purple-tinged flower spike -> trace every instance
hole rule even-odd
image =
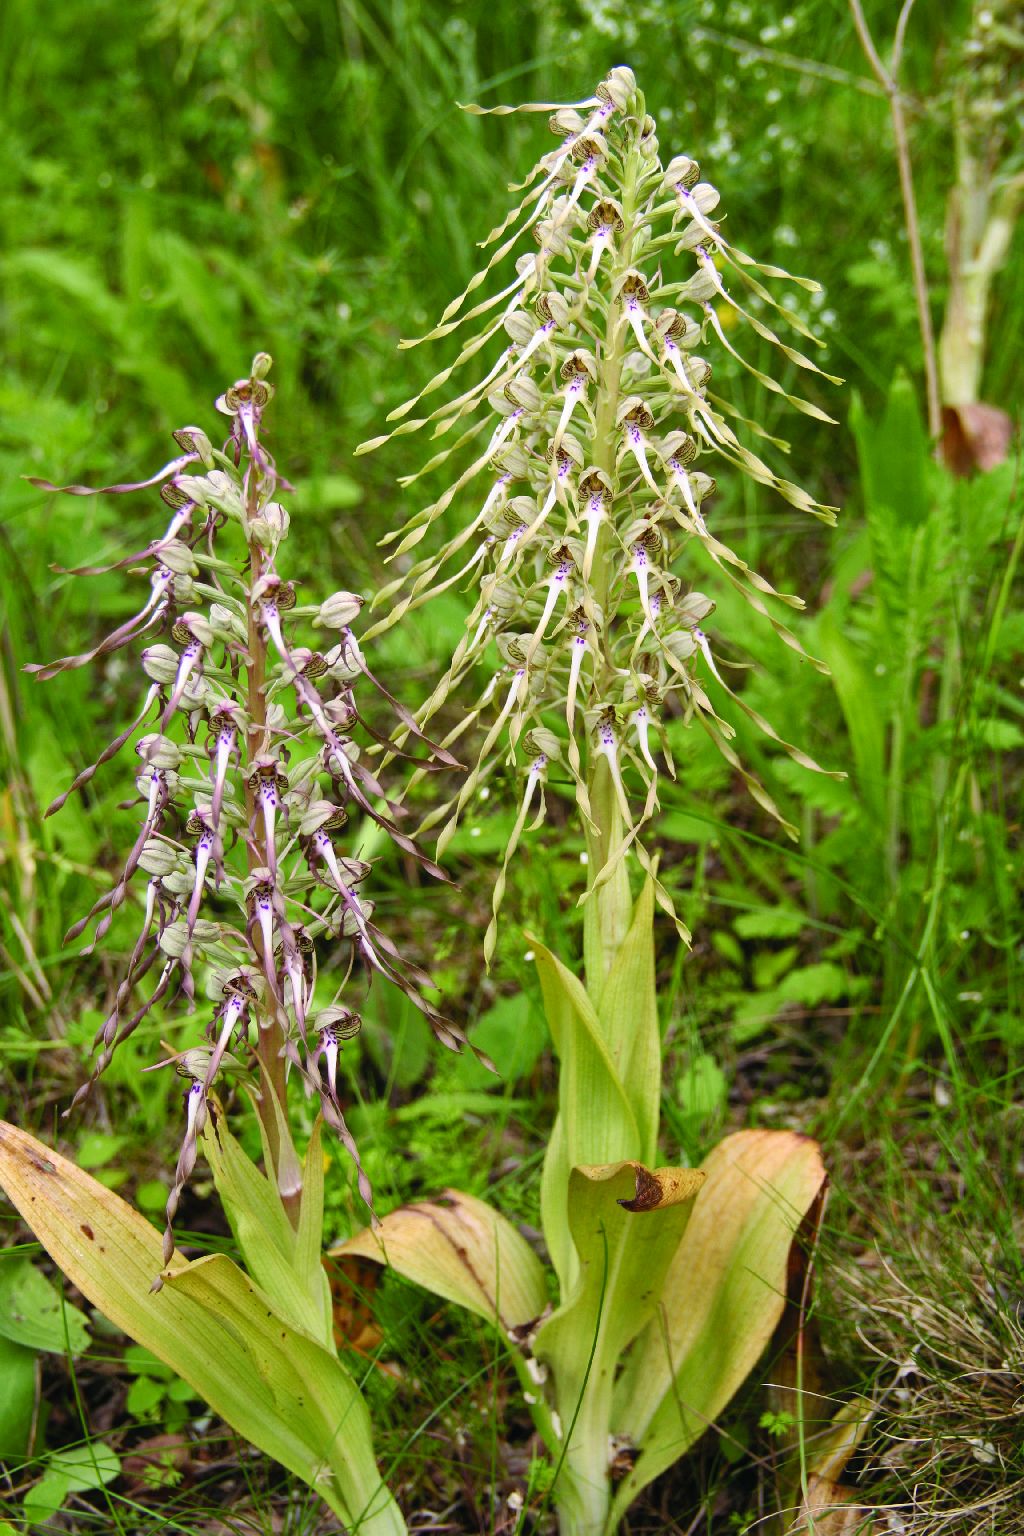
[[[318,942],[353,941],[352,958],[405,990],[446,1046],[459,1047],[459,1033],[421,994],[428,981],[373,923],[373,901],[364,892],[371,865],[346,855],[338,834],[354,804],[434,877],[447,877],[394,822],[409,813],[389,798],[382,767],[359,751],[368,743],[384,746],[384,766],[401,748],[380,729],[380,700],[389,707],[393,727],[417,754],[417,773],[457,764],[452,752],[429,741],[419,717],[401,706],[368,661],[352,629],[363,599],[343,591],[298,609],[293,585],[278,574],[290,517],[273,493],[289,489],[261,444],[268,358],[256,358],[252,375],[221,397],[233,428],[224,452],[214,450],[198,427],[177,434],[183,454],[153,479],[172,522],[158,508],[157,538],[136,556],[151,584],[149,602],[84,658],[61,658],[50,670],[87,658],[98,661],[142,632],[170,625],[170,635],[140,650],[147,694],[131,723],[53,805],[55,810],[149,722],[138,746],[139,833],[115,885],[69,933],[73,939],[95,918],[97,940],[127,903],[138,873],[139,923],[123,975],[95,1041],[95,1070],[73,1101],[80,1103],[121,1044],[155,1008],[172,1000],[191,1005],[200,979],[214,999],[208,1049],[175,1052],[191,1079],[184,1140],[168,1211],[168,1241],[181,1189],[192,1171],[215,1080],[226,1069],[256,1075],[257,1105],[271,1147],[282,1146],[278,1186],[286,1204],[296,1196],[295,1160],[278,1135],[286,1124],[289,1074],[297,1067],[306,1076],[305,1038],[316,983]],[[534,379],[516,375],[501,398],[509,416],[500,472],[525,478],[538,451],[517,441],[541,401]],[[551,336],[538,342],[527,363],[549,367],[551,339],[569,307],[550,305]],[[323,1113],[360,1164],[339,1107],[328,1093]],[[310,645],[316,626],[339,632],[321,650]],[[373,713],[364,708],[363,687],[375,690]],[[530,343],[514,323],[516,354]],[[370,1199],[369,1183],[360,1168],[360,1189]],[[231,1055],[233,1040],[252,1047]],[[218,900],[203,904],[212,883]],[[312,848],[312,869],[300,856]]]

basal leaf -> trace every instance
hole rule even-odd
[[[257,1286],[224,1255],[189,1263],[177,1254],[161,1272],[162,1240],[158,1231],[122,1199],[31,1136],[0,1121],[0,1184],[58,1266],[107,1318],[182,1376],[236,1431],[311,1485],[340,1518],[352,1522],[375,1501],[359,1528],[364,1536],[401,1536],[406,1527],[381,1481],[372,1455],[368,1411],[339,1360],[280,1318]],[[165,1283],[155,1294],[150,1287],[159,1272]]]
[[[722,1412],[763,1353],[784,1310],[790,1250],[797,1230],[823,1190],[827,1179],[816,1143],[791,1131],[751,1130],[728,1136],[705,1160],[706,1181],[694,1205],[693,1214],[666,1275],[659,1308],[635,1344],[615,1395],[613,1431],[628,1436],[640,1451],[637,1462],[618,1489],[609,1531],[643,1487],[689,1449]]]
[[[304,1275],[300,1275],[296,1261],[297,1237],[274,1185],[257,1169],[228,1130],[222,1116],[215,1129],[211,1123],[203,1137],[203,1148],[221,1199],[249,1273],[272,1300],[276,1311],[294,1326],[325,1346],[331,1336],[325,1317],[323,1293],[319,1273],[311,1280],[307,1266],[308,1252],[304,1252]],[[304,1235],[307,1251],[309,1237]]]
[[[573,1290],[540,1329],[533,1348],[537,1358],[550,1367],[556,1390],[556,1406],[568,1440],[558,1494],[559,1507],[572,1509],[577,1530],[597,1529],[599,1500],[607,1498],[607,1460],[615,1379],[625,1350],[649,1320],[658,1301],[663,1280],[685,1230],[693,1200],[705,1177],[697,1170],[672,1168],[652,1169],[627,1160],[606,1166],[573,1168],[569,1184],[568,1207],[572,1239],[580,1263]]]
[[[488,1320],[497,1320],[505,1333],[533,1322],[544,1310],[548,1300],[543,1268],[535,1253],[508,1220],[483,1201],[451,1188],[436,1200],[404,1206],[384,1217],[376,1230],[367,1229],[328,1250],[332,1257],[358,1256],[386,1264],[410,1280]]]
[[[650,1162],[656,1155],[661,1085],[661,1053],[655,978],[653,930],[654,914],[654,883],[649,878],[635,906],[631,925],[606,978],[597,1012],[603,1037],[634,1114],[640,1139],[639,1159]]]
[[[563,1295],[575,1279],[575,1261],[570,1238],[566,1203],[570,1168],[579,1165],[599,1165],[640,1158],[642,1139],[637,1120],[605,1039],[602,1025],[582,983],[545,947],[533,939],[547,1020],[560,1065],[558,1122],[545,1161],[541,1194],[542,1225]]]

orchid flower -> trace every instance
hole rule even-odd
[[[566,382],[561,412],[551,443],[551,453],[556,457],[559,453],[563,438],[574,412],[579,404],[586,406],[588,385],[596,376],[596,366],[590,354],[581,350],[572,353],[561,366],[560,375]]]
[[[655,418],[643,400],[637,396],[630,396],[620,405],[617,418],[619,424],[623,429],[623,442],[617,457],[617,463],[628,454],[634,458],[646,483],[656,496],[660,496],[660,490],[653,477],[647,457],[648,442],[644,434],[655,425]]]

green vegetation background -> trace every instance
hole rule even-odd
[[[744,746],[803,833],[791,850],[697,742],[675,742],[683,771],[662,823],[668,868],[698,942],[692,959],[665,952],[663,999],[671,1052],[665,1117],[676,1143],[695,1158],[728,1117],[790,1119],[839,1148],[867,1143],[863,1114],[884,1125],[872,1198],[901,1186],[907,1167],[955,1168],[980,1226],[1014,1245],[1002,1167],[1013,1167],[1021,1044],[1017,827],[1022,629],[1012,585],[1020,543],[1014,465],[957,485],[935,466],[921,421],[920,345],[886,103],[869,74],[844,0],[497,4],[345,0],[8,0],[0,9],[0,330],[0,669],[0,1113],[52,1129],[71,1092],[117,966],[117,949],[82,960],[61,941],[132,825],[124,773],[108,769],[87,799],[44,825],[38,811],[109,738],[136,693],[132,654],[42,686],[21,675],[22,663],[80,649],[131,610],[131,585],[119,574],[76,582],[55,569],[143,547],[153,533],[153,500],[46,498],[21,477],[100,483],[146,473],[173,454],[170,429],[193,421],[210,428],[212,400],[263,348],[274,355],[273,452],[293,483],[294,572],[318,596],[339,585],[369,594],[385,579],[376,543],[416,508],[395,482],[425,457],[415,438],[355,461],[353,448],[437,369],[443,348],[397,353],[398,338],[423,331],[476,269],[476,243],[505,213],[507,189],[548,145],[544,117],[468,118],[455,103],[579,99],[613,63],[631,63],[656,117],[663,158],[685,151],[721,191],[731,237],[760,257],[820,279],[825,291],[808,307],[847,386],[822,402],[841,419],[837,429],[781,415],[773,396],[739,376],[741,408],[791,442],[794,477],[843,510],[834,535],[724,477],[717,515],[745,556],[810,604],[805,634],[833,665],[834,688],[754,633],[723,591],[716,622],[756,704],[820,761],[852,770],[846,786],[815,782],[743,734]],[[545,1125],[539,1030],[517,925],[567,926],[579,875],[572,847],[520,860],[510,887],[499,969],[485,982],[472,945],[509,820],[490,806],[454,847],[462,892],[410,891],[399,869],[382,870],[381,909],[493,1053],[517,1051],[505,1085],[495,1088],[469,1064],[441,1064],[393,999],[376,998],[364,1044],[363,1150],[385,1201],[453,1181],[480,1188],[512,1159],[509,1204],[522,1207]],[[945,298],[944,218],[953,171],[950,101],[968,5],[918,5],[908,35],[905,69],[923,243],[937,321]],[[178,1128],[175,1084],[137,1075],[165,1035],[202,1026],[157,1020],[130,1046],[84,1131],[83,1156],[156,1209]],[[376,663],[415,704],[461,630],[461,599],[449,593],[386,638]],[[1024,308],[1024,266],[1016,259],[996,285],[983,397],[1019,415],[1018,343]],[[526,1137],[507,1128],[531,1079]],[[867,7],[880,40],[889,38],[891,6]]]

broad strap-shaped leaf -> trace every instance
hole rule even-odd
[[[628,933],[619,948],[605,982],[597,1011],[603,1036],[635,1116],[640,1139],[639,1160],[648,1164],[656,1158],[661,1088],[661,1055],[654,958],[654,881],[648,878],[636,903]]]
[[[569,1184],[568,1214],[580,1268],[572,1291],[538,1332],[533,1353],[551,1369],[556,1389],[556,1405],[568,1443],[559,1482],[558,1503],[572,1511],[576,1530],[600,1533],[609,1500],[608,1450],[615,1379],[625,1350],[649,1320],[660,1297],[662,1281],[677,1250],[704,1175],[697,1170],[677,1168],[650,1169],[637,1162],[627,1161],[604,1166],[573,1168]]]
[[[257,1169],[227,1128],[222,1116],[216,1126],[209,1124],[203,1138],[203,1150],[248,1271],[273,1302],[276,1312],[317,1342],[334,1351],[329,1302],[329,1284],[317,1251],[315,1267],[310,1266],[311,1220],[300,1224],[303,1247],[299,1255],[299,1238],[284,1209],[276,1186]],[[318,1124],[310,1143],[309,1163],[315,1184],[319,1166],[319,1189],[322,1210],[323,1171]],[[316,1214],[317,1190],[303,1188],[301,1212],[310,1200],[309,1218]],[[318,1228],[314,1237],[318,1248],[320,1235]]]
[[[506,1335],[534,1323],[547,1306],[547,1293],[542,1263],[510,1221],[480,1199],[450,1188],[437,1199],[403,1206],[384,1217],[376,1229],[367,1229],[327,1250],[332,1257],[361,1256],[388,1265],[406,1278],[492,1322],[497,1321]]]
[[[694,1206],[693,1215],[666,1274],[658,1309],[635,1344],[615,1394],[612,1430],[629,1437],[640,1452],[637,1462],[619,1488],[608,1525],[609,1532],[643,1487],[687,1451],[720,1415],[766,1349],[784,1309],[790,1252],[797,1230],[825,1188],[826,1176],[816,1142],[790,1131],[750,1130],[731,1135],[716,1147],[702,1165],[707,1178]]]
[[[576,1261],[571,1242],[566,1202],[570,1171],[575,1165],[602,1165],[625,1160],[641,1160],[642,1137],[616,1063],[605,1040],[603,1027],[582,983],[544,946],[533,938],[547,1021],[560,1064],[558,1120],[545,1160],[541,1190],[542,1227],[563,1296],[569,1292],[576,1275]]]
[[[261,1289],[222,1254],[190,1263],[177,1254],[161,1272],[162,1236],[125,1201],[31,1136],[0,1121],[0,1184],[58,1266],[108,1319],[183,1377],[234,1430],[310,1484],[345,1523],[367,1536],[403,1536],[405,1523],[377,1471],[372,1449],[368,1410],[357,1388],[338,1359],[279,1317]],[[150,1287],[159,1272],[165,1283],[155,1294]]]

